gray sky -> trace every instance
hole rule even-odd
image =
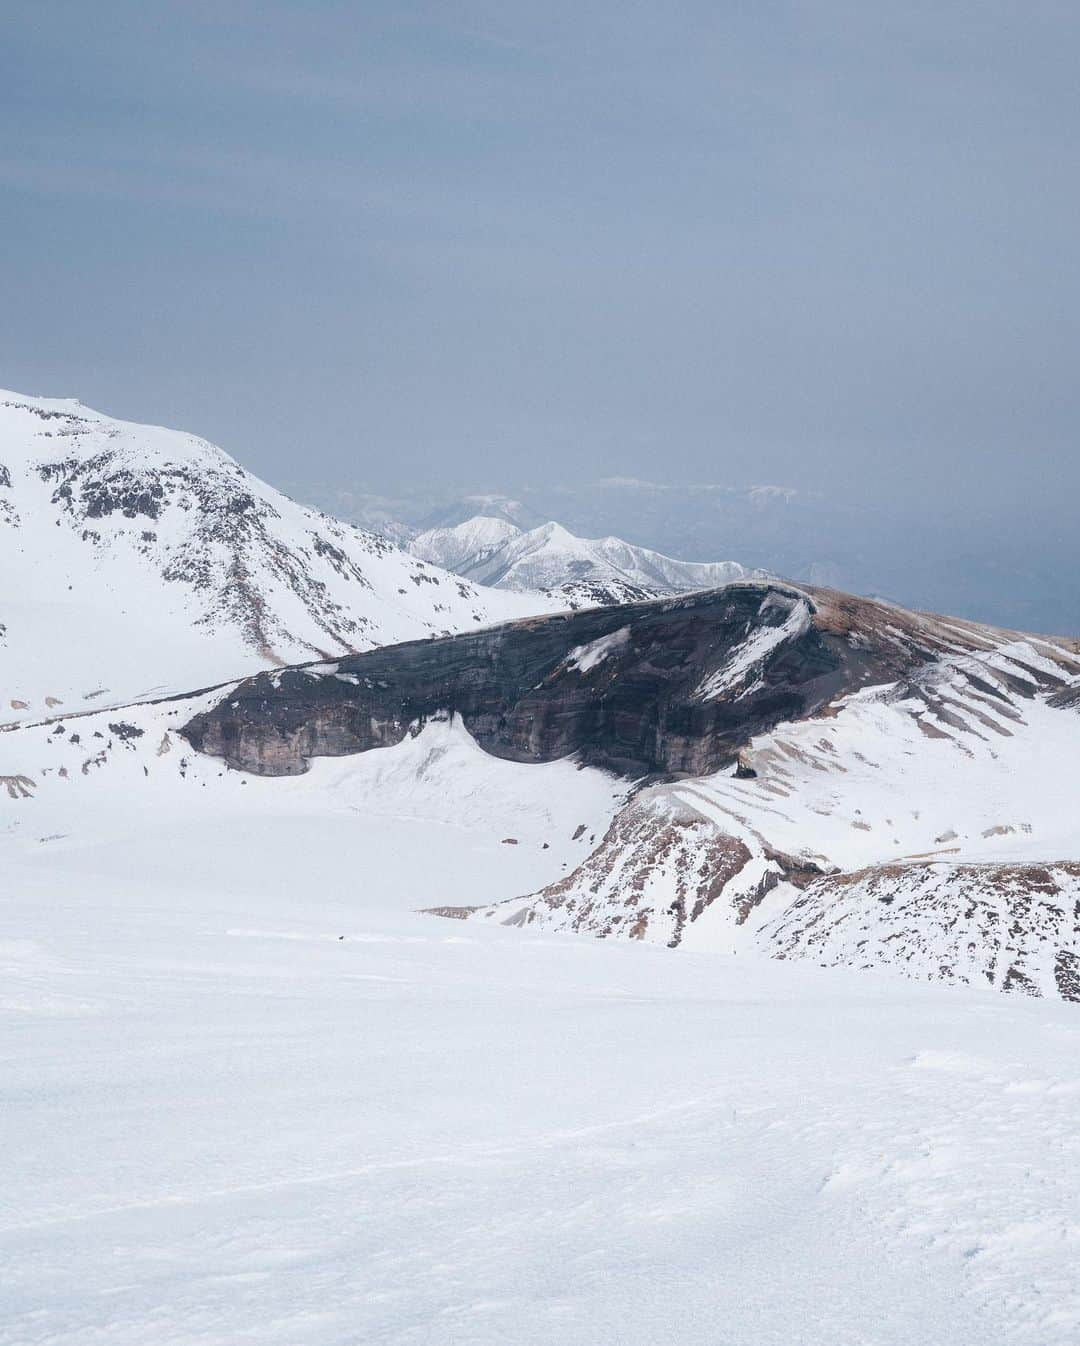
[[[423,477],[438,482],[576,481],[617,473],[672,481],[779,482],[918,507],[934,496],[942,509],[1020,507],[1037,537],[1045,515],[1072,511],[1080,484],[1077,243],[1080,11],[1073,2],[635,3],[631,0],[478,3],[5,0],[0,13],[0,383],[28,392],[78,396],[111,412],[201,431],[272,481],[362,483],[387,492]]]

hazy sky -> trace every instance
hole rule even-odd
[[[0,8],[0,384],[33,393],[77,396],[110,412],[201,431],[271,480],[359,483],[387,491],[419,478],[499,484],[624,474],[680,481],[779,482],[917,502],[938,491],[953,509],[970,494],[979,505],[1072,509],[1080,486],[1077,255],[1080,8],[1070,3],[925,0],[636,4],[630,0],[479,3],[5,0]]]

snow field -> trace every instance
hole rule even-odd
[[[4,1346],[220,1346],[250,1340],[282,1346],[488,1346],[612,1342],[641,1346],[901,1346],[929,1342],[1064,1346],[1079,1333],[1080,1023],[1075,1007],[765,960],[505,929],[416,913],[417,906],[492,900],[554,878],[589,850],[618,804],[623,784],[570,763],[522,767],[485,756],[456,723],[433,724],[395,748],[318,763],[307,777],[249,779],[160,740],[194,705],[132,709],[141,738],[117,741],[85,776],[77,765],[98,716],[69,722],[53,748],[51,726],[0,736],[0,753],[57,754],[29,798],[3,799],[0,1032],[3,1052],[0,1339]]]

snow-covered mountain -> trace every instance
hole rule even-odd
[[[0,720],[39,717],[55,708],[129,701],[161,690],[182,691],[257,668],[457,630],[553,606],[538,597],[486,591],[405,553],[383,538],[300,505],[251,475],[219,448],[193,435],[114,419],[71,401],[0,394]]]
[[[908,680],[874,686],[837,699],[825,713],[752,736],[734,768],[643,790],[622,810],[597,848],[573,873],[527,899],[486,908],[480,915],[504,922],[649,940],[695,950],[756,951],[775,958],[808,958],[821,965],[897,970],[904,975],[1080,1000],[1080,835],[1073,803],[1080,717],[1055,701],[1056,679],[1077,677],[1077,651],[1006,639],[968,653],[957,652]]]
[[[310,759],[387,746],[434,715],[456,713],[486,751],[521,762],[576,759],[636,781],[635,791],[573,870],[526,896],[460,913],[502,922],[710,949],[752,948],[768,956],[860,967],[891,967],[910,975],[1074,998],[1080,991],[1080,935],[1073,912],[1080,895],[1080,838],[1075,815],[1075,762],[1080,759],[1080,643],[1030,637],[815,589],[743,581],[712,593],[558,616],[247,680],[184,730],[193,745],[242,769],[273,775],[303,772]]]
[[[485,908],[480,915],[504,922],[635,938],[698,949],[753,949],[775,958],[807,957],[822,965],[894,969],[907,975],[1080,1000],[1080,835],[1074,802],[1080,746],[1080,644],[1073,640],[1048,641],[809,590],[779,619],[753,625],[719,671],[701,681],[699,696],[742,712],[749,731],[734,764],[713,773],[643,789],[615,818],[601,844],[573,873],[526,899]],[[753,731],[752,699],[814,629],[835,634],[874,666],[870,679],[846,680],[810,715],[789,706],[777,724]],[[596,677],[617,678],[624,651],[610,648]],[[889,647],[907,654],[891,669],[876,662]]]
[[[522,529],[506,519],[494,516],[478,515],[454,526],[439,527],[424,531],[412,538],[407,547],[412,554],[463,576],[490,568],[493,558],[499,556],[508,545],[525,535]]]
[[[263,673],[197,697],[77,715],[58,707],[49,721],[0,734],[0,781],[13,803],[11,840],[34,852],[42,837],[65,836],[77,848],[184,801],[219,818],[227,800],[257,797],[275,818],[312,807],[307,787],[277,784],[282,776],[301,781],[332,757],[348,814],[424,818],[440,834],[465,809],[489,847],[513,846],[516,867],[481,885],[476,842],[445,851],[432,882],[412,889],[415,906],[482,921],[905,974],[1045,996],[1080,998],[1080,839],[1075,816],[1075,762],[1080,759],[1080,642],[1027,636],[808,588],[744,581],[707,594],[557,615]],[[592,801],[544,823],[550,764],[569,762]],[[418,735],[426,747],[412,756],[387,756]],[[412,762],[388,775],[379,763]]]
[[[654,597],[715,587],[748,576],[749,571],[734,561],[683,562],[614,537],[591,539],[579,538],[554,521],[526,531],[505,518],[480,515],[453,526],[433,528],[417,535],[408,546],[412,554],[478,583],[517,592],[540,591],[554,595],[571,608],[632,602]]]

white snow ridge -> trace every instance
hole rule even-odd
[[[0,396],[0,720],[0,1154],[0,1346],[347,1346],[938,1346],[1074,1346],[1080,1337],[1080,848],[1075,801],[1080,744],[1080,642],[1025,636],[811,588],[739,577],[714,592],[570,612],[550,596],[486,588],[284,498],[201,439],[113,420],[73,403]],[[508,537],[479,529],[470,542],[502,551]]]

